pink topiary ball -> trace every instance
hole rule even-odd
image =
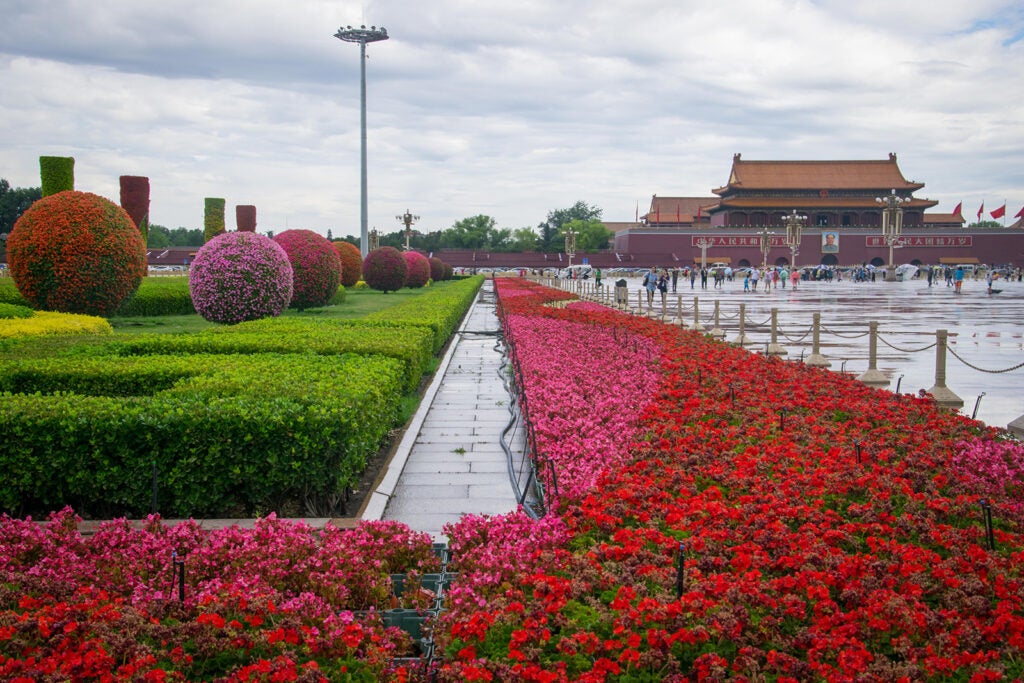
[[[401,252],[394,248],[385,246],[369,252],[363,262],[363,278],[369,287],[383,292],[396,291],[404,287],[406,282],[408,267],[405,259]]]
[[[420,253],[412,251],[404,252],[407,268],[407,273],[406,286],[410,288],[419,288],[424,286],[428,283],[431,273],[430,265],[428,259]]]
[[[363,260],[360,248],[348,242],[342,241],[335,241],[333,245],[340,259],[342,267],[341,281],[342,285],[348,288],[355,286],[362,274],[362,264]]]
[[[290,308],[302,309],[327,305],[336,293],[341,280],[342,268],[340,259],[331,242],[324,237],[310,230],[300,229],[291,229],[277,235],[272,239],[285,250],[293,270],[293,291]]]
[[[193,304],[199,314],[209,321],[226,324],[277,316],[287,307],[292,298],[293,270],[286,253],[279,245],[266,236],[249,232],[230,232],[216,236],[199,249],[191,265],[189,284]]]

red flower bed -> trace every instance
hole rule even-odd
[[[874,390],[844,376],[761,356],[649,320],[573,306],[556,310],[544,304],[567,296],[522,283],[512,291],[502,284],[498,289],[505,313],[566,321],[569,335],[579,323],[606,327],[655,345],[664,374],[657,394],[641,415],[624,465],[607,468],[595,487],[560,502],[568,540],[558,548],[525,547],[506,540],[501,544],[534,559],[531,572],[507,575],[496,561],[486,582],[466,571],[462,590],[478,585],[487,602],[472,610],[454,609],[448,617],[446,675],[454,678],[545,680],[687,680],[691,679],[788,680],[1006,680],[1024,677],[1024,591],[1021,532],[1012,494],[1018,488],[952,477],[950,462],[957,451],[991,441],[999,435],[968,419],[939,410],[932,403]],[[995,551],[987,548],[980,498],[993,506]],[[545,400],[526,387],[531,411]],[[508,329],[522,359],[524,339]],[[579,423],[566,422],[563,436],[569,439]],[[556,346],[562,337],[554,331],[545,343]],[[608,454],[595,451],[591,458],[604,462]]]

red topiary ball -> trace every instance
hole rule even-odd
[[[341,261],[331,242],[324,237],[310,230],[300,229],[291,229],[276,235],[273,239],[286,252],[293,269],[293,292],[290,308],[302,309],[327,305],[337,292],[342,273]]]
[[[362,264],[363,260],[360,248],[348,242],[342,241],[336,241],[333,245],[340,259],[342,267],[341,280],[342,285],[348,288],[353,287],[360,279],[362,272]]]
[[[407,251],[404,255],[407,265],[407,273],[406,286],[410,288],[419,288],[425,286],[428,282],[430,278],[430,265],[428,259],[423,255],[413,251]]]
[[[147,271],[145,246],[139,231],[126,211],[109,200],[91,193],[67,190],[39,199],[18,219],[9,237],[7,245],[9,267],[15,284],[22,296],[38,309],[103,316],[112,315],[122,303],[135,292]]]
[[[405,258],[396,248],[384,246],[372,251],[367,254],[362,266],[363,278],[369,287],[383,292],[396,291],[404,287],[406,282],[408,268]]]
[[[428,259],[430,270],[430,276],[432,280],[436,282],[441,281],[444,277],[445,270],[443,261],[435,256]]]

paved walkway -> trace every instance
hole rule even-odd
[[[495,313],[493,281],[487,280],[453,340],[388,468],[364,509],[362,519],[386,519],[400,521],[417,530],[430,533],[436,540],[444,540],[442,529],[445,524],[458,521],[464,514],[500,514],[515,510],[517,506],[506,456],[500,445],[500,434],[509,422],[509,400],[500,373],[502,353],[495,348],[500,325]],[[513,451],[521,450],[522,435],[520,430],[512,441]]]

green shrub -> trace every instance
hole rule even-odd
[[[433,352],[437,354],[451,336],[473,301],[483,281],[483,276],[476,276],[456,282],[437,284],[431,287],[420,296],[389,308],[369,314],[364,320],[368,323],[395,325],[418,325],[430,328],[433,339]]]
[[[29,318],[33,317],[34,312],[30,307],[14,304],[4,303],[0,303],[0,319]]]
[[[419,325],[391,326],[385,327],[382,323],[329,319],[288,317],[258,320],[187,335],[165,334],[144,335],[117,341],[104,346],[100,352],[125,356],[156,354],[231,354],[264,353],[336,355],[346,353],[387,356],[402,361],[403,367],[404,388],[411,391],[416,388],[432,355],[433,337],[431,330]]]
[[[284,500],[304,500],[321,510],[354,484],[394,424],[402,388],[402,365],[396,360],[379,356],[334,356],[257,354],[177,357],[151,356],[110,362],[109,358],[70,358],[0,363],[0,399],[5,407],[0,413],[0,470],[0,510],[20,515],[45,512],[68,504],[86,515],[142,515],[150,510],[154,463],[158,474],[160,512],[172,516],[219,516],[273,509]]]
[[[196,313],[189,290],[189,281],[187,276],[163,276],[165,277],[144,278],[135,294],[123,303],[116,312],[116,316],[133,317],[175,315],[188,315]]]

